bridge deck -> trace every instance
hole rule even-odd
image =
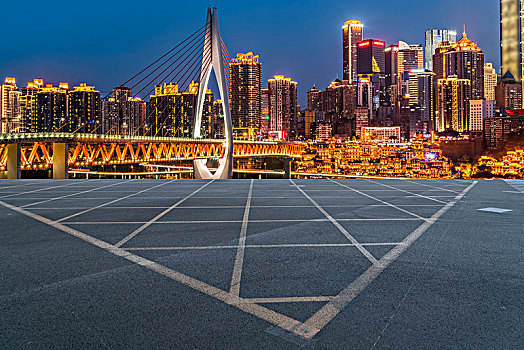
[[[119,348],[347,348],[521,348],[523,344],[522,305],[524,285],[524,268],[522,264],[523,182],[486,181],[406,180],[180,181],[126,180],[60,181],[22,180],[0,182],[0,251],[3,257],[0,290],[0,336],[4,348],[98,347]]]

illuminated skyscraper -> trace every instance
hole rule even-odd
[[[451,76],[445,79],[438,79],[437,86],[435,120],[435,131],[442,132],[453,130],[459,132],[464,132],[469,131],[468,126],[469,116],[469,105],[471,86],[471,82],[467,79],[459,79],[455,76]]]
[[[523,100],[522,95],[522,84],[516,81],[516,80],[508,70],[497,85],[496,88],[496,107],[500,109],[517,109],[521,108]]]
[[[442,79],[446,78],[446,59],[445,54],[453,49],[453,43],[447,42],[440,42],[433,56],[433,66],[432,70],[435,74],[435,79]]]
[[[521,82],[523,76],[524,62],[523,58],[524,44],[523,36],[524,30],[524,1],[520,0],[500,0],[500,26],[501,58],[502,64],[501,69],[502,75],[509,71],[517,82]]]
[[[416,111],[413,115],[411,125],[416,125],[416,127],[411,127],[411,137],[417,133],[428,133],[432,128],[432,122],[434,118],[434,78],[435,74],[433,72],[421,70],[414,70],[410,72],[409,81],[409,94],[410,106],[417,106]]]
[[[19,132],[21,128],[20,107],[20,102],[19,98],[21,93],[17,87],[15,78],[7,77],[3,85],[0,86],[0,120],[1,126],[0,130],[2,133],[15,132]]]
[[[494,101],[495,99],[495,90],[497,83],[497,75],[495,70],[492,65],[492,63],[486,63],[484,67],[484,98],[487,100]]]
[[[297,113],[297,83],[282,75],[275,75],[273,79],[269,79],[268,83],[269,91],[269,101],[270,123],[270,132],[282,132],[282,138],[286,138],[290,136],[291,131],[291,127],[294,123]]]
[[[130,89],[125,87],[120,87],[113,89],[112,97],[102,101],[101,118],[103,125],[100,132],[114,135],[143,135],[145,130],[146,116],[146,102],[138,97],[132,97]]]
[[[399,89],[399,94],[404,95],[408,95],[408,87],[409,75],[412,70],[416,70],[419,71],[423,70],[423,48],[419,45],[409,45],[405,42],[399,41],[398,45],[397,64],[397,77]]]
[[[24,127],[24,132],[37,132],[37,118],[38,114],[37,101],[37,95],[39,91],[43,88],[43,79],[34,79],[34,82],[28,82],[26,87],[21,88],[20,105],[20,112]]]
[[[437,29],[430,29],[425,32],[425,70],[433,70],[433,57],[439,44],[443,42],[455,43],[457,34],[455,30]]]
[[[357,43],[357,74],[371,74],[378,73],[385,74],[385,42],[377,40],[367,40]]]
[[[363,26],[360,21],[356,20],[349,20],[345,22],[343,29],[343,80],[347,80],[350,84],[357,80],[357,44],[363,40]]]
[[[87,133],[91,132],[99,126],[101,122],[100,113],[100,92],[96,90],[93,86],[89,86],[85,83],[80,83],[74,90],[69,92],[68,109],[68,117],[69,121],[72,126],[74,131],[82,133]]]
[[[308,91],[307,92],[307,110],[310,111],[319,111],[321,110],[322,98],[321,93],[322,95],[322,91],[318,89],[315,86]]]
[[[31,125],[32,132],[53,132],[57,131],[64,132],[72,132],[76,131],[75,124],[68,117],[68,84],[64,83],[60,83],[58,87],[55,87],[51,84],[47,84],[38,91],[36,99],[37,99],[37,117]]]
[[[233,126],[237,128],[252,128],[256,130],[260,129],[261,121],[261,101],[262,73],[261,64],[259,61],[259,56],[251,52],[244,54],[240,52],[230,65],[230,104]]]

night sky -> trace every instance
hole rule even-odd
[[[424,44],[424,30],[434,27],[456,29],[460,34],[465,23],[468,35],[486,54],[486,61],[499,68],[499,0],[389,0],[361,1],[347,0],[283,1],[279,0],[247,1],[220,0],[216,1],[118,1],[47,1],[27,0],[2,3],[2,38],[0,42],[0,78],[15,76],[20,87],[38,76],[53,84],[63,81],[71,83],[86,82],[106,91],[126,80],[205,24],[206,9],[210,5],[218,8],[222,36],[232,56],[239,52],[252,51],[260,55],[263,66],[263,86],[275,74],[284,74],[299,82],[299,103],[305,104],[305,93],[314,83],[323,90],[341,72],[341,28],[346,19],[360,19],[364,24],[364,37],[385,40],[387,45],[403,40],[411,44]]]

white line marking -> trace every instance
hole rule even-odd
[[[443,191],[451,192],[457,194],[461,193],[460,192],[444,188],[431,185],[425,184],[421,182],[419,182],[407,180],[407,182],[408,182],[419,185],[431,188],[436,189]]]
[[[26,208],[31,206],[45,203],[70,197],[95,191],[99,190],[100,189],[114,186],[129,182],[135,181],[137,180],[128,180],[126,181],[112,184],[100,187],[93,188],[89,190],[87,190],[80,192],[76,192],[71,194],[65,195],[58,197],[37,202],[21,206],[21,208]]]
[[[0,201],[0,205],[25,215],[87,242],[102,249],[116,256],[120,257],[171,279],[209,296],[224,302],[252,315],[264,320],[276,326],[288,331],[293,332],[301,323],[294,319],[254,303],[245,303],[242,299],[228,293],[220,289],[174,270],[134,254],[103,241],[43,217],[7,203]]]
[[[242,223],[242,220],[201,220],[199,221],[159,221],[152,223],[156,225],[163,224],[201,224],[224,223]],[[320,218],[318,219],[285,219],[263,220],[250,220],[249,223],[287,223],[285,222],[294,223],[324,222],[331,221],[326,218]],[[109,225],[132,224],[143,224],[148,223],[145,221],[122,221],[114,222],[92,221],[94,222],[86,221],[71,222],[63,222],[72,225]],[[390,221],[418,221],[421,219],[411,218],[373,218],[369,219],[363,218],[344,218],[335,220],[340,221],[349,221],[364,222],[369,221],[371,222],[376,221],[380,222],[381,221],[385,222]],[[62,220],[60,220],[56,222],[62,222]],[[428,220],[425,217],[424,220]]]
[[[510,209],[497,208],[491,207],[487,208],[477,209],[480,211],[496,213],[504,213],[514,211]]]
[[[430,220],[424,222],[408,236],[403,240],[402,245],[398,245],[388,252],[385,256],[381,258],[378,264],[374,264],[333,299],[294,331],[298,335],[311,339],[349,304],[353,300],[393,262],[403,253],[443,215],[467,194],[478,182],[475,181],[463,191],[432,216]]]
[[[350,243],[319,243],[317,244],[314,243],[310,244],[289,244],[245,245],[244,249],[269,248],[304,248],[317,247],[321,248],[344,247],[355,247],[355,245]],[[210,250],[233,249],[238,249],[240,245],[229,245],[225,246],[191,246],[183,247],[185,246],[169,247],[127,247],[122,249],[133,251],[150,251],[173,250]],[[395,246],[403,243],[361,243],[362,246]]]
[[[310,302],[325,302],[330,301],[335,297],[331,296],[312,296],[308,297],[276,297],[270,298],[272,297],[264,298],[265,297],[259,298],[242,298],[242,301],[246,303],[287,303]]]
[[[398,191],[410,194],[414,196],[424,198],[433,201],[438,202],[443,204],[447,204],[447,202],[443,201],[430,197],[425,196],[401,189],[391,186],[378,182],[370,180],[365,180],[385,187],[395,189]]]
[[[244,209],[246,206],[179,206],[178,209]],[[170,206],[106,206],[99,209],[166,209]],[[323,208],[356,208],[385,207],[390,205],[380,204],[361,205],[355,204],[353,205],[323,205]],[[313,205],[286,205],[264,206],[251,205],[250,208],[317,208]],[[82,210],[89,209],[92,207],[31,207],[31,210],[64,210],[69,209]],[[438,204],[425,204],[421,205],[417,204],[405,204],[396,206],[401,207],[442,207]],[[512,193],[521,193],[519,192],[505,191]]]
[[[248,194],[245,207],[241,230],[239,239],[238,243],[238,247],[231,281],[230,290],[230,294],[234,295],[239,297],[240,293],[240,287],[242,272],[243,265],[247,231],[249,219],[249,215],[254,182],[255,181],[251,180]]]
[[[162,212],[133,232],[127,236],[115,245],[116,247],[120,247],[152,224],[181,204],[188,199],[215,181],[216,180],[211,180],[179,201],[167,209]]]
[[[55,222],[62,222],[81,215],[103,207],[105,207],[109,205],[120,201],[137,195],[148,191],[174,182],[175,180],[170,180],[172,181],[165,182],[155,186],[147,188],[138,192],[110,201],[102,204],[82,211],[65,217],[58,220]]]
[[[8,198],[21,195],[26,194],[44,191],[48,190],[62,187],[78,185],[80,183],[78,182],[73,182],[71,183],[67,183],[63,185],[55,186],[48,187],[42,188],[35,190],[23,192],[12,194],[10,195],[0,196],[0,199]],[[21,199],[21,200],[25,199],[29,199],[27,198],[15,198],[17,199]],[[88,182],[93,180],[87,180]],[[43,198],[38,198],[41,199]]]
[[[377,201],[388,206],[412,216],[413,216],[421,220],[428,220],[416,214],[392,204],[378,198],[372,196],[360,191],[348,186],[331,179],[328,180],[336,184],[350,190],[358,193],[369,198]]]
[[[310,202],[316,206],[318,210],[322,212],[326,218],[338,228],[340,232],[350,240],[364,256],[374,264],[378,263],[377,262],[376,258],[366,249],[336,220],[326,211],[312,198],[305,192],[300,187],[296,187]],[[289,180],[292,184],[296,186],[293,180]]]

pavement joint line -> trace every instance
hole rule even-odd
[[[441,187],[439,187],[422,183],[423,182],[417,182],[409,180],[407,180],[408,182],[419,185],[435,189],[438,189],[442,191],[451,192],[457,194],[458,194],[461,192],[448,189]]]
[[[113,222],[95,221],[91,222],[89,221],[61,221],[56,222],[63,222],[72,225],[99,225],[142,224],[146,224],[146,221],[121,221]],[[164,224],[201,224],[224,223],[242,223],[242,220],[211,220],[207,221],[158,221],[151,223],[155,225]],[[338,218],[337,221],[347,222],[352,221],[371,221],[369,222],[378,221],[382,222],[393,221],[419,221],[422,219],[414,218]],[[261,220],[250,220],[250,223],[259,223],[298,222],[302,223],[311,222],[332,222],[327,218],[321,218],[319,219],[283,219]],[[428,219],[424,218],[423,220],[427,221]]]
[[[238,241],[238,247],[234,265],[234,267],[230,287],[230,294],[234,295],[239,297],[240,293],[240,288],[244,258],[245,247],[246,243],[246,239],[248,226],[251,201],[252,197],[254,180],[251,179],[243,217],[239,240]]]
[[[243,303],[242,299],[218,288],[147,259],[136,255],[116,246],[71,228],[57,222],[4,202],[0,200],[0,205],[27,216],[84,241],[102,249],[116,256],[121,257],[127,260],[187,286],[202,293],[224,302],[254,316],[264,320],[272,324],[290,332],[296,329],[302,323],[290,317],[284,315],[260,305],[253,303]]]
[[[132,251],[150,251],[173,250],[210,250],[233,249],[238,249],[240,245],[218,245],[216,246],[187,246],[165,247],[126,247],[121,249]],[[253,244],[244,246],[245,249],[270,248],[291,248],[330,247],[356,247],[356,245],[351,243],[313,243],[309,244]],[[400,242],[394,243],[386,242],[384,243],[361,243],[362,246],[395,246],[403,244]]]
[[[199,192],[206,187],[214,182],[216,180],[212,180],[207,182],[202,186],[185,197],[177,202],[173,205],[159,214],[149,221],[145,223],[140,227],[124,238],[119,242],[115,246],[119,248],[138,234],[155,222],[177,207],[185,201],[190,198],[195,194]]]
[[[435,222],[458,202],[479,182],[475,181],[432,216],[430,220],[424,222],[403,240],[402,245],[396,246],[380,259],[379,263],[371,266],[333,299],[324,306],[295,330],[297,334],[307,338],[312,338],[319,332],[334,318],[370,284],[392,263],[426,232]]]
[[[425,198],[432,201],[438,202],[443,204],[447,204],[449,202],[442,201],[431,197],[425,196],[418,194],[405,190],[401,189],[388,185],[378,182],[371,180],[365,180],[385,187],[386,187],[398,190],[398,191],[410,194],[418,197]]]
[[[74,182],[70,183],[67,183],[63,185],[47,187],[34,190],[31,191],[21,192],[9,195],[4,196],[0,196],[0,199],[10,198],[12,197],[21,195],[26,194],[40,192],[56,188],[78,185],[80,183],[78,182]],[[91,181],[95,181],[93,180],[87,180],[88,182]],[[27,199],[25,198],[18,198],[21,199]]]
[[[9,189],[13,188],[29,186],[33,185],[37,185],[41,183],[42,182],[31,182],[31,183],[16,185],[12,186],[8,186],[0,187],[0,190],[5,189]]]
[[[243,297],[241,302],[248,303],[254,303],[258,304],[265,303],[289,303],[312,302],[327,302],[333,300],[335,296],[308,296],[304,297],[263,297],[257,298],[259,297],[249,298]]]
[[[346,229],[325,210],[312,198],[301,188],[296,186],[295,182],[290,179],[289,181],[312,203],[314,204],[321,213],[325,215],[328,220],[336,226],[343,235],[351,241],[364,256],[374,264],[378,263],[377,262],[376,258],[355,239]]]
[[[338,185],[355,192],[360,194],[364,196],[377,201],[388,206],[407,214],[415,217],[419,219],[420,220],[427,220],[427,219],[420,216],[407,210],[401,208],[393,204],[387,202],[383,200],[370,195],[360,191],[341,183],[331,179],[328,180]]]
[[[92,188],[92,189],[74,193],[57,197],[50,199],[44,200],[39,202],[28,204],[21,206],[21,208],[27,208],[32,206],[35,205],[46,203],[53,201],[62,199],[74,196],[91,192],[99,190],[99,189],[120,185],[121,183],[115,183],[113,184],[107,185],[105,186]],[[134,180],[130,180],[123,182],[124,183],[131,182],[136,180],[132,179]]]
[[[70,219],[84,214],[100,208],[105,207],[109,205],[128,198],[132,197],[150,190],[156,188],[169,184],[177,180],[172,180],[170,181],[161,183],[161,184],[155,186],[149,187],[140,191],[120,198],[115,199],[110,201],[91,208],[82,211],[65,217],[58,220],[55,221],[57,222],[62,222]]]

